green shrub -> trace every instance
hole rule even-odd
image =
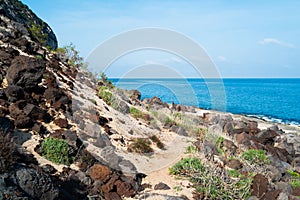
[[[134,107],[131,107],[130,109],[130,113],[134,118],[138,119],[142,119],[146,121],[151,121],[151,118],[149,114],[145,113]]]
[[[29,29],[33,37],[37,39],[41,44],[45,45],[48,39],[48,35],[44,33],[43,32],[44,25],[45,24],[41,25],[35,23],[31,23],[33,24],[29,27]]]
[[[151,141],[150,143],[149,139],[143,138],[138,138],[134,140],[133,143],[130,144],[128,148],[128,151],[131,152],[139,153],[143,154],[152,153],[153,151],[154,150],[150,147]]]
[[[293,188],[297,188],[300,187],[300,173],[298,173],[292,170],[288,170],[288,173],[291,175],[292,179],[290,183]]]
[[[190,154],[198,152],[198,149],[193,145],[191,145],[186,148],[186,152],[184,153]]]
[[[232,170],[227,170],[227,174],[231,177],[237,178],[243,176],[239,173],[240,172],[234,169]]]
[[[175,121],[168,117],[165,117],[164,120],[165,123],[172,124],[176,125]]]
[[[256,164],[260,165],[265,164],[270,164],[270,161],[266,154],[264,150],[249,149],[249,150],[243,152],[241,157],[249,162],[251,163],[249,164]]]
[[[63,164],[68,165],[72,162],[73,158],[72,159],[71,153],[72,149],[71,149],[66,141],[61,139],[57,139],[50,137],[48,138],[46,138],[41,144],[40,150],[40,154],[47,159],[55,163],[59,164]]]
[[[112,101],[112,92],[105,86],[101,86],[98,90],[98,96],[105,102],[109,105],[111,105]]]
[[[216,142],[216,147],[219,154],[222,155],[224,154],[224,150],[222,148],[223,143],[225,139],[223,137],[219,137]]]
[[[201,171],[205,168],[204,167],[201,162],[200,159],[196,158],[184,158],[177,163],[171,167],[169,169],[169,173],[173,175],[188,174],[192,172],[193,171]]]

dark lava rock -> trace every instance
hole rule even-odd
[[[21,100],[24,96],[24,91],[22,87],[13,85],[9,85],[8,87],[4,89],[4,90],[6,96],[10,102],[16,102],[17,100]]]
[[[27,104],[23,109],[24,114],[34,120],[42,120],[48,122],[49,122],[50,117],[46,111],[42,109],[35,105],[31,104]]]
[[[46,66],[44,61],[40,59],[33,58],[25,56],[17,56],[12,62],[11,66],[8,68],[6,77],[9,85],[16,85],[21,87],[25,89],[32,90],[39,84],[42,79]]]
[[[268,189],[268,179],[264,176],[260,174],[258,174],[254,176],[252,186],[252,192],[251,194],[259,198],[262,198],[264,196]]]
[[[12,121],[7,118],[3,117],[0,117],[0,126],[1,132],[2,130],[4,134],[5,132],[5,134],[13,130],[14,129],[14,125]]]
[[[21,168],[16,171],[16,179],[18,184],[21,189],[33,198],[35,199],[48,200],[53,200],[57,198],[59,194],[59,190],[55,188],[49,176],[45,174],[39,172],[34,169],[26,168]]]
[[[241,169],[243,165],[242,164],[239,160],[235,159],[234,159],[227,161],[227,164],[226,165],[231,168],[236,170]]]
[[[264,130],[266,131],[262,131],[257,134],[256,137],[259,142],[265,145],[267,144],[274,145],[275,137],[278,136],[279,136],[279,134],[272,130]]]
[[[53,121],[54,123],[55,124],[61,128],[68,128],[68,123],[67,119],[58,118]]]
[[[154,190],[167,190],[172,189],[166,184],[161,182],[159,183],[154,186]]]

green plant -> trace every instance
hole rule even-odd
[[[150,143],[149,139],[143,138],[138,138],[136,139],[129,145],[128,150],[130,152],[141,153],[143,154],[148,153],[152,153],[153,151],[154,150],[150,147],[151,141]]]
[[[300,187],[300,173],[298,173],[292,170],[288,170],[288,173],[291,175],[292,179],[290,183],[293,188],[297,188]]]
[[[184,153],[190,154],[198,152],[198,149],[193,145],[191,145],[186,148],[186,152]]]
[[[52,138],[53,137],[49,137],[42,141],[40,149],[40,154],[47,159],[55,163],[59,164],[63,164],[68,165],[72,162],[73,158],[71,155],[72,154],[72,150],[71,148],[65,140]]]
[[[164,122],[170,124],[177,124],[173,121],[175,120],[173,120],[167,116],[164,118]]]
[[[83,62],[83,58],[79,55],[79,51],[77,50],[76,49],[75,44],[74,46],[71,42],[70,44],[65,46],[61,48],[57,48],[55,52],[57,54],[61,57],[65,57],[63,58],[67,59],[68,64],[72,67],[87,69],[87,64]]]
[[[45,27],[44,23],[41,25],[34,23],[33,22],[29,28],[30,31],[33,37],[37,39],[41,44],[45,45],[48,39],[48,35],[45,33],[43,31],[44,25]]]
[[[138,119],[142,119],[146,121],[151,121],[151,119],[150,115],[149,115],[146,113],[145,113],[134,107],[131,107],[130,109],[130,113],[134,118]]]
[[[247,161],[251,164],[259,164],[257,165],[266,164],[270,164],[270,161],[266,154],[264,150],[249,149],[249,150],[243,152],[241,156],[243,159]]]
[[[112,101],[112,92],[108,89],[109,88],[105,86],[101,86],[98,90],[98,96],[105,102],[109,105],[111,105]]]
[[[223,143],[225,139],[223,137],[219,137],[216,142],[216,147],[219,154],[222,155],[225,153],[223,149],[222,150]]]
[[[242,176],[237,170],[233,169],[234,170],[227,170],[227,174],[231,177],[238,178],[238,177],[242,177]]]
[[[184,158],[177,163],[171,167],[169,169],[169,173],[173,175],[188,174],[192,172],[193,171],[201,171],[205,168],[204,167],[201,162],[200,159],[196,158]]]
[[[182,191],[182,188],[179,186],[177,185],[172,188],[178,192]]]
[[[159,139],[156,135],[153,135],[148,138],[153,142],[156,143],[157,147],[160,149],[164,149],[164,145]]]
[[[7,134],[5,136],[4,134],[1,130],[0,132],[0,174],[4,173],[11,169],[17,158],[16,157],[15,153],[16,147],[14,142],[11,136]]]

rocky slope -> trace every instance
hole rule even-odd
[[[156,97],[141,100],[139,91],[127,91],[116,88],[104,78],[98,83],[90,73],[76,67],[58,50],[55,36],[50,27],[29,10],[26,6],[18,1],[0,0],[0,11],[1,16],[0,27],[0,185],[0,199],[158,199],[296,199],[300,194],[300,128],[270,123],[242,116],[203,110],[187,106],[166,104]]]

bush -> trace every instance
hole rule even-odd
[[[1,130],[0,133],[0,174],[9,171],[15,162],[17,158],[16,159],[15,152],[16,148],[15,143],[14,143],[12,138],[8,134],[4,135],[4,134]]]
[[[146,121],[151,121],[151,118],[149,114],[145,113],[134,107],[131,107],[130,109],[130,113],[134,118],[138,119],[142,119]]]
[[[171,167],[169,169],[169,173],[173,175],[188,174],[195,171],[203,171],[204,169],[204,167],[201,162],[200,159],[196,158],[184,158],[177,163]]]
[[[105,86],[101,86],[98,90],[98,96],[105,102],[109,105],[111,105],[112,101],[112,92]]]
[[[151,141],[150,143],[149,139],[143,138],[138,138],[136,139],[135,139],[133,143],[129,145],[128,150],[130,152],[141,153],[143,154],[148,153],[152,153],[153,151],[154,150],[150,147]]]
[[[270,161],[266,154],[264,150],[263,150],[250,149],[244,152],[243,152],[241,157],[245,160],[250,162],[250,164],[256,164],[260,165],[265,164],[270,164]]]
[[[299,188],[300,186],[300,173],[298,173],[292,170],[289,170],[288,172],[291,176],[292,179],[290,183],[293,188]]]
[[[29,29],[33,37],[37,39],[41,44],[45,45],[48,39],[48,35],[44,33],[43,32],[44,24],[42,25],[37,24],[33,23]]]
[[[53,137],[48,137],[50,138],[46,138],[41,144],[40,150],[40,154],[47,159],[55,163],[60,164],[71,165],[69,164],[73,161],[73,157],[71,156],[72,150],[71,148],[65,140],[52,138]]]
[[[157,147],[160,149],[164,149],[164,144],[160,141],[158,137],[154,135],[153,134],[150,138],[151,141],[152,139],[152,142],[156,143]]]

